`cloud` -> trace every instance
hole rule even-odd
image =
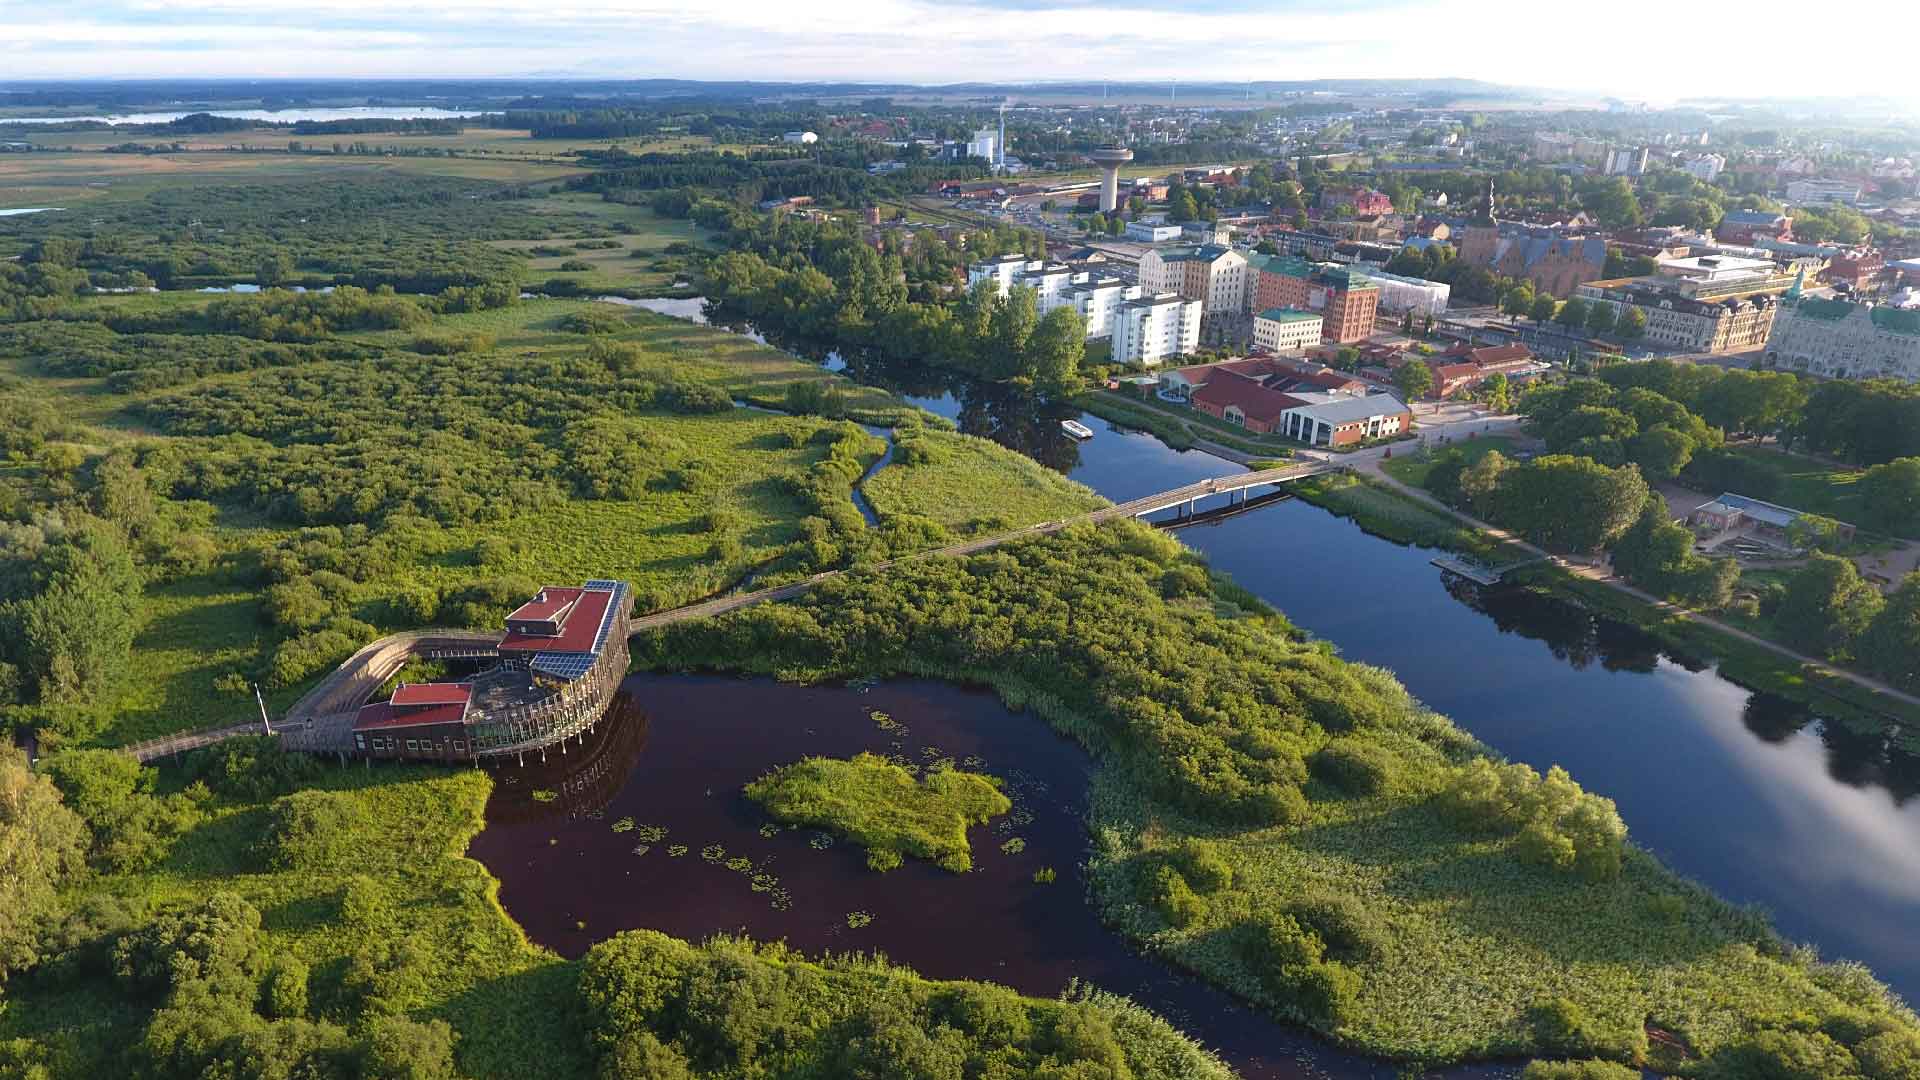
[[[1780,60],[1749,60],[1728,41],[1724,11],[1657,0],[1624,0],[1587,12],[1576,36],[1529,0],[1354,0],[1337,6],[1303,0],[875,0],[797,8],[788,0],[747,0],[698,6],[667,0],[610,0],[599,4],[518,0],[303,0],[299,5],[271,6],[252,0],[106,0],[87,5],[0,0],[0,39],[15,77],[84,77],[145,75],[482,77],[566,69],[593,76],[911,82],[1003,82],[1069,79],[1220,80],[1461,76],[1661,98],[1733,89],[1756,95],[1778,90]],[[1861,94],[1901,89],[1904,45],[1920,27],[1920,7],[1895,0],[1868,0],[1888,5],[1869,34],[1859,29],[1872,19],[1794,20],[1796,55],[1846,55],[1850,88]]]

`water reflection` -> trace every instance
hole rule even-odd
[[[1386,1080],[1396,1069],[1342,1053],[1250,1010],[1223,993],[1148,959],[1100,922],[1085,898],[1087,755],[1030,716],[1011,713],[991,694],[930,682],[887,683],[866,691],[700,676],[635,676],[627,681],[618,715],[563,762],[551,754],[544,769],[503,765],[486,823],[468,852],[501,880],[501,903],[533,940],[571,957],[625,928],[647,927],[696,941],[720,931],[744,931],[761,940],[784,940],[809,955],[874,949],[931,977],[986,979],[1050,998],[1078,977],[1155,1009],[1254,1078]],[[818,830],[778,827],[740,793],[742,786],[774,766],[811,754],[844,757],[863,750],[921,763],[943,757],[1002,778],[1015,808],[992,825],[969,830],[975,869],[958,876],[916,859],[884,875],[866,869],[863,852]],[[1446,1076],[1494,1077],[1508,1070],[1462,1067]],[[1056,869],[1057,882],[1037,885],[1031,875],[1042,866]],[[864,926],[849,925],[853,912],[872,917]]]
[[[1428,565],[1434,552],[1381,540],[1304,502],[1292,500],[1183,534],[1212,564],[1352,659],[1392,669],[1413,694],[1510,758],[1541,768],[1563,764],[1590,789],[1615,799],[1638,843],[1734,902],[1765,905],[1787,937],[1817,944],[1827,956],[1861,960],[1911,998],[1920,989],[1920,812],[1920,761],[1912,746],[1819,717],[1799,705],[1742,689],[1693,656],[1672,652],[1635,628],[1523,589],[1479,590]],[[950,373],[855,358],[844,365],[854,376],[907,394],[922,406],[1061,469],[1116,502],[1235,471],[1240,467],[1200,452],[1174,452],[1149,435],[1117,432],[1091,416],[1084,420],[1101,434],[1055,457],[1046,416]]]

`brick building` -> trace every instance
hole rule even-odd
[[[1284,256],[1260,256],[1249,262],[1249,270],[1257,269],[1253,289],[1253,306],[1256,311],[1287,308],[1318,313],[1322,318],[1322,340],[1343,343],[1363,341],[1373,332],[1381,291],[1365,274],[1329,264],[1311,264],[1300,258]]]

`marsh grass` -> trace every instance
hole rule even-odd
[[[747,786],[746,794],[779,821],[829,828],[867,849],[869,867],[882,871],[899,867],[906,856],[928,859],[953,872],[965,872],[973,866],[966,831],[969,825],[983,824],[1013,808],[1011,802],[989,777],[948,768],[927,769],[917,778],[908,770],[869,753],[845,760],[812,757],[773,770]]]

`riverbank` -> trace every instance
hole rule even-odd
[[[1511,571],[1506,580],[1573,602],[1585,609],[1646,631],[1681,653],[1716,664],[1725,677],[1743,687],[1796,701],[1859,730],[1883,733],[1890,722],[1902,725],[1892,737],[1908,748],[1920,753],[1920,707],[1852,681],[1831,665],[1783,654],[1783,649],[1737,635],[1684,608],[1655,600],[1615,580],[1575,572],[1556,561],[1540,560]],[[1449,550],[1495,565],[1525,558],[1529,550],[1501,539],[1467,519],[1384,478],[1348,475],[1314,478],[1298,487],[1301,498],[1355,521],[1368,531],[1394,541]]]
[[[1784,945],[1755,914],[1732,907],[1629,847],[1617,873],[1592,881],[1540,866],[1516,833],[1460,831],[1438,809],[1466,766],[1487,753],[1467,735],[1410,699],[1385,671],[1342,662],[1241,614],[1225,595],[1185,579],[1191,554],[1134,526],[1112,525],[1032,542],[998,555],[926,562],[839,580],[792,604],[679,627],[636,643],[642,666],[750,671],[810,682],[904,674],[987,685],[1085,745],[1103,765],[1089,810],[1095,896],[1108,920],[1144,947],[1281,1016],[1369,1054],[1428,1063],[1540,1053],[1545,1047],[1677,1065],[1643,1040],[1646,1023],[1677,1033],[1696,1056],[1734,1051],[1769,1016],[1833,1010],[1843,993],[1900,1024],[1898,1007],[1876,992],[1854,996],[1855,969],[1819,965]],[[1326,995],[1311,991],[1257,945],[1276,914],[1345,911],[1365,946],[1324,938]],[[1230,871],[1181,871],[1188,838],[1207,837]],[[1586,1017],[1568,1044],[1539,1021],[1540,1009]],[[1445,971],[1448,990],[1436,995],[1433,973]]]
[[[1245,465],[1254,459],[1268,460],[1289,458],[1298,443],[1278,438],[1260,438],[1190,410],[1181,413],[1107,390],[1091,390],[1075,396],[1073,404],[1089,413],[1116,424],[1149,432],[1175,450],[1199,449]]]

